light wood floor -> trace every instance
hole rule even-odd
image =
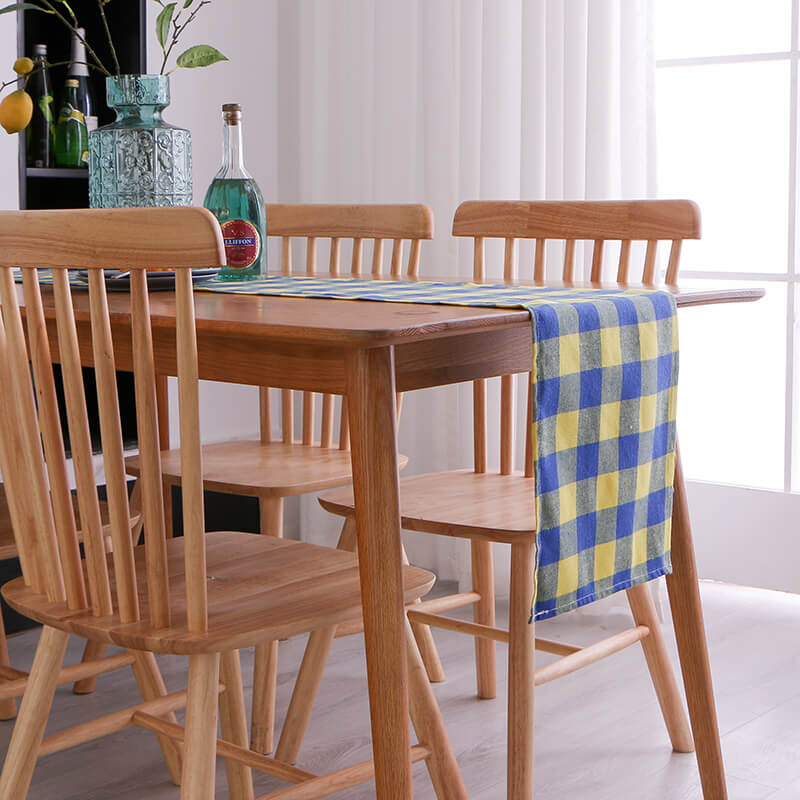
[[[693,800],[701,797],[694,757],[671,753],[641,652],[634,647],[581,673],[542,687],[536,695],[536,800]],[[731,800],[797,800],[800,796],[800,596],[708,583],[703,590]],[[30,800],[164,800],[179,796],[167,777],[154,736],[139,730],[132,730],[41,760],[35,774]],[[504,796],[505,727],[504,685],[496,701],[475,700],[471,647],[467,638],[441,631],[437,634],[449,680],[435,689],[472,799],[499,800]],[[300,764],[313,771],[369,758],[369,735],[363,653],[360,637],[337,640]],[[51,731],[81,720],[138,698],[132,676],[122,672],[100,679],[96,694],[77,698],[64,688],[57,693]],[[590,641],[599,619],[567,616],[549,623],[547,636],[580,643]],[[279,714],[285,709],[303,640],[282,645],[279,684]],[[30,632],[11,639],[12,659],[16,665],[30,663],[38,632]],[[160,660],[169,688],[184,686],[186,660],[166,657]],[[433,798],[422,764],[415,768],[418,798]],[[602,620],[605,633],[627,623],[621,610]],[[370,784],[337,796],[360,800],[375,796]],[[256,779],[257,795],[282,785],[261,774]],[[0,722],[0,752],[6,747],[12,724]],[[224,767],[219,763],[217,796],[225,798]],[[252,656],[243,653],[246,687],[250,686]],[[499,648],[501,668],[505,668],[505,648]],[[70,656],[79,657],[78,647],[71,647]]]

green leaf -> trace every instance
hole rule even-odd
[[[192,4],[193,0],[184,0],[183,8],[185,9],[189,7]]]
[[[209,45],[196,45],[188,49],[178,56],[176,63],[177,67],[186,68],[191,68],[204,67],[222,61],[228,61],[227,57],[215,48]]]
[[[42,13],[53,14],[54,12],[33,3],[14,3],[0,9],[0,14],[15,12],[19,9],[26,10],[36,10],[42,12]]]
[[[169,32],[175,8],[177,4],[176,2],[171,2],[160,12],[156,20],[156,28],[157,38],[162,48],[164,48]]]

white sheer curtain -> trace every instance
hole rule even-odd
[[[283,0],[277,6],[277,192],[268,192],[284,202],[428,202],[435,211],[437,238],[423,248],[423,275],[469,276],[469,248],[460,247],[448,234],[454,208],[464,199],[559,199],[645,197],[653,193],[653,72],[651,0],[336,0],[331,2]],[[459,387],[408,396],[401,426],[401,448],[411,456],[409,473],[470,465],[471,393]],[[459,543],[419,535],[408,543],[412,558],[437,570],[442,578],[464,578],[467,552]],[[329,541],[336,523],[319,510],[313,498],[301,504],[300,521],[304,536]]]

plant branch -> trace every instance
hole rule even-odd
[[[42,66],[37,64],[30,72],[24,75],[19,75],[9,81],[0,82],[0,92],[7,87],[14,84],[19,85],[19,82],[22,81],[22,88],[25,89],[30,78],[38,72],[42,71]],[[68,61],[50,62],[46,63],[46,67],[53,67],[65,65],[70,65],[74,63],[80,64],[84,64],[90,69],[100,71],[100,68],[94,64],[86,62],[74,62],[67,60]]]
[[[117,55],[104,7],[105,3],[101,0],[97,0],[98,7],[104,28],[110,50],[115,72],[116,75],[120,75],[121,71]]]
[[[89,53],[96,63],[99,70],[110,77],[111,75],[94,50],[89,44],[83,35],[77,32],[77,28],[56,8],[50,0],[39,0],[43,6],[53,13],[67,28],[75,34],[84,45]]]
[[[163,48],[164,55],[160,71],[160,74],[164,74],[167,61],[181,34],[191,23],[195,18],[202,7],[211,3],[211,0],[202,0],[196,7],[185,22],[180,25],[178,24],[183,8],[180,9],[178,13],[172,21],[173,29],[172,37],[168,47]],[[156,1],[161,2],[161,0]]]

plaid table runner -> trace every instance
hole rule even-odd
[[[533,378],[535,385],[532,423],[538,529],[536,575],[532,619],[545,619],[670,572],[670,545],[675,455],[675,422],[678,362],[676,300],[668,293],[658,291],[534,288],[495,284],[412,282],[278,276],[251,282],[209,282],[196,288],[216,292],[493,307],[522,307],[530,310],[533,332]]]

